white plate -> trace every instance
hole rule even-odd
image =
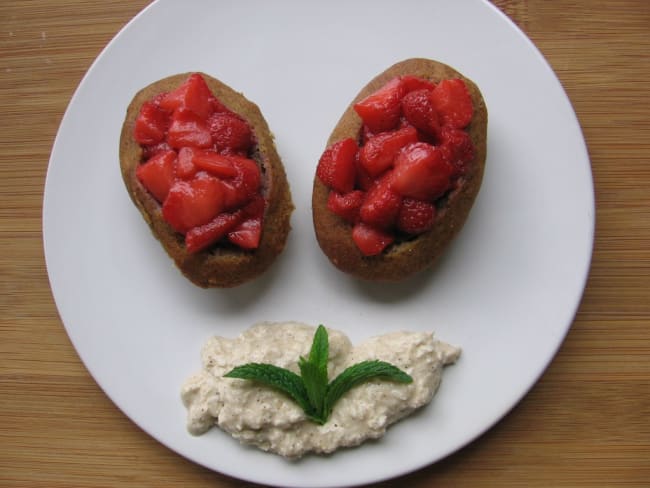
[[[588,154],[572,107],[555,75],[530,41],[501,12],[484,0],[412,1],[379,0],[348,2],[170,0],[153,3],[124,28],[91,66],[66,111],[52,152],[45,190],[43,217],[45,253],[53,293],[65,328],[87,369],[118,407],[149,434],[180,454],[214,470],[246,480],[274,485],[310,487],[363,484],[401,475],[434,462],[469,443],[505,415],[534,384],[556,352],[572,322],[589,270],[594,228],[594,198]],[[480,85],[489,109],[488,161],[483,187],[467,224],[439,267],[399,285],[362,284],[335,270],[318,249],[311,222],[310,193],[314,169],[328,135],[350,100],[369,79],[395,62],[410,57],[427,57],[451,64]],[[118,170],[118,138],[126,107],[136,90],[168,74],[202,70],[237,88],[260,105],[273,131],[288,174],[296,206],[287,249],[268,274],[253,283],[231,290],[202,290],[189,283],[175,269],[128,198]],[[463,347],[461,362],[447,369],[438,396],[421,413],[392,427],[384,439],[328,457],[310,457],[294,463],[240,445],[216,429],[199,438],[185,431],[185,412],[178,395],[183,380],[200,367],[199,348],[211,334],[234,336],[257,321],[288,319],[346,330],[354,341],[399,328],[435,331],[438,337]]]

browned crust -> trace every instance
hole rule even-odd
[[[120,138],[120,164],[122,174],[128,193],[156,237],[184,275],[199,287],[234,287],[261,275],[283,250],[290,230],[290,217],[294,207],[284,168],[275,147],[272,134],[258,106],[220,81],[200,72],[213,92],[226,107],[243,117],[252,127],[257,143],[258,149],[255,157],[262,170],[263,189],[267,202],[259,248],[254,251],[246,251],[233,248],[215,248],[193,254],[187,252],[181,235],[175,232],[162,217],[161,206],[147,191],[135,176],[135,170],[141,159],[142,150],[132,135],[136,118],[143,103],[159,93],[169,91],[181,85],[192,73],[183,73],[164,78],[149,85],[138,92],[128,107]]]
[[[484,100],[476,84],[451,67],[428,59],[414,58],[399,62],[374,78],[364,87],[350,104],[332,132],[327,144],[349,137],[357,138],[362,125],[361,120],[354,110],[353,105],[381,87],[395,76],[411,74],[437,82],[443,79],[462,78],[467,85],[474,104],[474,116],[467,130],[475,147],[476,154],[474,162],[458,188],[451,193],[433,228],[414,239],[393,244],[383,253],[377,256],[364,256],[355,245],[351,237],[351,225],[328,210],[326,205],[329,189],[315,176],[312,197],[313,221],[318,242],[323,251],[334,265],[341,270],[362,279],[374,281],[399,281],[431,265],[440,257],[464,224],[481,186],[486,158],[486,144],[488,115]]]

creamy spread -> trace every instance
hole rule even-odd
[[[222,377],[234,367],[250,362],[269,363],[298,373],[298,357],[308,355],[316,328],[312,326],[294,322],[280,323],[263,322],[255,325],[235,339],[211,337],[201,350],[202,370],[188,379],[182,387],[181,398],[188,411],[187,430],[197,436],[216,425],[243,443],[290,458],[298,458],[309,452],[329,453],[341,447],[357,446],[366,440],[380,438],[390,425],[430,402],[441,382],[443,366],[456,362],[461,349],[436,340],[431,332],[394,332],[372,338],[355,347],[343,333],[329,328],[329,358],[328,369],[330,381],[350,365],[369,359],[377,359],[391,363],[412,376],[414,382],[406,384],[374,379],[347,392],[335,405],[329,420],[323,426],[310,421],[299,406],[282,393],[252,381]]]

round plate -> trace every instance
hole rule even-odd
[[[55,301],[70,339],[93,377],[120,409],[154,438],[187,458],[227,475],[270,485],[312,487],[363,484],[394,477],[433,463],[472,441],[506,414],[537,380],[555,354],[573,320],[589,270],[594,228],[594,196],[588,155],[576,116],[557,78],[535,47],[504,15],[486,1],[373,1],[342,2],[170,0],[154,2],[115,36],[86,74],[65,113],[52,151],[44,195],[43,226],[46,261]],[[483,186],[466,226],[435,269],[396,285],[361,283],[336,270],[322,254],[315,239],[311,219],[311,190],[315,167],[329,133],[352,98],[367,81],[393,63],[413,56],[444,61],[478,83],[489,109],[488,159]],[[270,124],[286,168],[296,207],[287,249],[265,276],[234,290],[201,290],[182,277],[153,236],[128,196],[119,171],[118,140],[127,105],[138,89],[169,74],[200,70],[217,77],[258,103]],[[439,395],[421,412],[393,426],[382,440],[324,457],[310,456],[296,463],[240,445],[217,428],[198,438],[187,434],[179,391],[184,379],[200,368],[199,347],[212,335],[234,336],[259,320],[295,320],[342,329],[355,341],[396,329],[427,330],[464,349],[459,363],[446,369]]]

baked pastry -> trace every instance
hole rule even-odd
[[[357,95],[343,114],[330,136],[325,150],[319,161],[313,185],[312,206],[315,233],[321,249],[337,268],[358,278],[375,281],[399,281],[433,264],[442,254],[463,226],[480,189],[486,160],[487,108],[477,85],[450,66],[432,60],[416,58],[399,62],[374,78]]]
[[[163,78],[138,91],[128,107],[121,133],[119,152],[121,171],[128,193],[156,237],[184,275],[199,287],[234,287],[263,274],[283,250],[288,236],[293,205],[285,170],[275,147],[272,134],[258,106],[222,82],[204,73],[186,73]]]

